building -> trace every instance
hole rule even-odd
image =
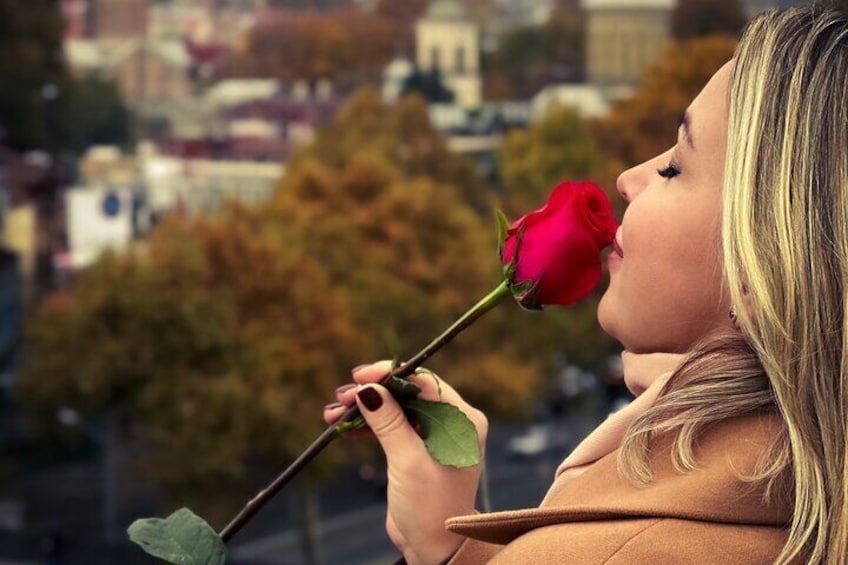
[[[233,200],[252,205],[268,202],[286,171],[282,164],[271,162],[230,161],[201,159],[181,159],[150,152],[142,156],[143,182],[146,188],[146,201],[154,218],[169,211],[178,210],[187,213],[216,213],[225,200]]]
[[[106,251],[122,252],[128,249],[134,238],[133,213],[133,191],[131,187],[125,186],[116,187],[103,185],[73,187],[65,193],[66,224],[68,233],[68,251],[56,255],[57,267],[73,270],[89,267]]]
[[[463,6],[458,0],[435,0],[430,5],[424,17],[416,23],[416,66],[423,71],[438,70],[446,87],[453,91],[456,104],[469,109],[478,108],[482,99],[482,81],[480,67],[480,35],[478,27],[467,15]]]
[[[765,10],[775,8],[784,8],[786,7],[800,5],[809,3],[809,0],[744,0],[743,3],[750,18],[751,17]]]
[[[185,44],[179,41],[149,41],[142,38],[130,39],[102,39],[70,41],[65,42],[66,57],[73,72],[78,75],[96,73],[115,81],[127,103],[138,108],[152,102],[185,98],[191,95],[193,88],[190,75],[192,61]]]
[[[602,86],[634,85],[639,82],[645,69],[659,58],[671,39],[670,16],[676,0],[581,0],[586,20],[586,65],[587,81],[591,84]]]
[[[84,0],[62,0],[60,5],[63,17],[64,25],[64,39],[82,39],[88,37],[90,33],[90,23],[89,4]]]
[[[555,106],[567,106],[572,108],[584,119],[604,117],[608,112],[611,100],[609,95],[613,94],[593,85],[575,83],[577,84],[556,84],[545,87],[531,100],[531,115],[533,122],[542,119]],[[629,93],[630,89],[628,88],[615,97],[622,97]]]
[[[405,58],[401,57],[395,57],[384,69],[381,90],[383,102],[390,103],[395,101],[399,98],[405,83],[413,74],[415,70],[413,63]]]
[[[143,37],[147,34],[148,12],[150,0],[91,0],[91,29],[93,37],[103,39],[123,39]]]

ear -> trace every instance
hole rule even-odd
[[[746,285],[743,284],[742,289],[742,300],[741,304],[734,304],[734,307],[738,316],[740,314],[740,310],[744,310],[745,315],[748,319],[752,319],[753,315],[753,308],[751,296]],[[734,326],[738,326],[738,322],[734,322]]]

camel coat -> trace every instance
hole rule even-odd
[[[695,454],[700,468],[684,475],[674,470],[670,457],[672,438],[659,436],[650,460],[655,482],[639,488],[619,477],[616,468],[617,450],[603,457],[576,478],[558,477],[539,508],[460,516],[445,521],[448,530],[468,537],[450,561],[450,565],[596,564],[618,565],[643,564],[719,565],[772,563],[785,543],[792,514],[792,487],[789,479],[782,481],[769,503],[763,500],[764,487],[738,479],[733,470],[749,474],[781,424],[776,415],[758,415],[732,418],[709,427],[696,446]]]

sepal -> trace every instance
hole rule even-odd
[[[497,209],[495,211],[496,220],[498,231],[498,253],[502,262],[503,259],[503,251],[506,239],[508,238],[509,223],[506,217],[501,210]]]

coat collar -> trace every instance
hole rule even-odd
[[[562,476],[555,481],[542,506],[532,509],[507,511],[456,517],[446,521],[446,528],[452,532],[487,542],[504,544],[534,528],[563,523],[643,517],[663,517],[730,524],[786,527],[792,520],[792,482],[784,477],[769,501],[764,500],[764,484],[742,481],[739,476],[753,473],[758,459],[776,436],[782,424],[779,415],[763,414],[729,419],[708,427],[697,443],[695,454],[699,467],[688,473],[681,473],[674,469],[670,456],[673,440],[670,434],[657,437],[650,460],[654,481],[645,486],[636,486],[619,476],[617,470],[618,449],[600,459],[582,474],[572,478]]]

